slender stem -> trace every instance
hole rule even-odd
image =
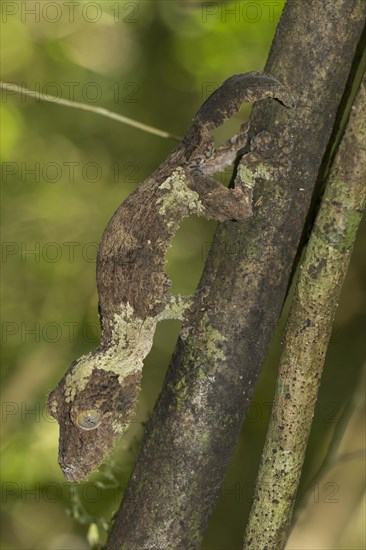
[[[345,133],[337,154],[306,251],[286,326],[271,420],[268,431],[257,481],[254,500],[244,541],[244,549],[263,548],[270,550],[279,550],[283,548],[288,537],[294,504],[312,421],[326,353],[338,300],[349,262],[366,199],[365,175],[366,169],[366,130],[364,126],[366,115],[366,79],[364,78],[352,109]]]
[[[12,83],[0,82],[0,88],[8,91],[26,95],[36,99],[69,107],[91,112],[117,121],[139,129],[148,133],[161,137],[181,141],[180,137],[170,133],[145,124],[119,114],[108,110],[104,108],[69,100],[62,98],[44,94],[34,91]]]

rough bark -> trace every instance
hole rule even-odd
[[[284,548],[289,532],[292,514],[311,426],[326,353],[341,289],[345,277],[357,231],[365,205],[366,191],[365,181],[366,167],[366,80],[364,80],[353,107],[344,137],[337,154],[305,254],[286,326],[272,413],[260,466],[253,503],[244,543],[244,549],[266,548],[270,550],[279,550]]]
[[[251,129],[251,135],[267,130],[274,138],[267,151],[268,163],[272,164],[272,182],[260,182],[255,189],[253,218],[244,225],[228,222],[220,225],[200,284],[206,290],[198,297],[189,319],[190,331],[187,340],[179,340],[159,398],[147,428],[139,457],[109,538],[108,549],[189,549],[198,548],[215,503],[249,403],[279,317],[323,156],[329,140],[365,21],[363,0],[309,1],[288,2],[284,10],[265,70],[283,82],[297,98],[297,109],[286,110],[268,101],[254,108]]]

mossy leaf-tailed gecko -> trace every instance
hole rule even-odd
[[[182,219],[193,214],[222,222],[228,220],[244,221],[251,216],[251,204],[255,174],[240,169],[236,174],[233,187],[226,188],[211,176],[234,162],[247,143],[247,130],[242,127],[240,132],[216,150],[211,132],[238,111],[244,101],[254,102],[267,98],[276,98],[288,107],[293,105],[292,96],[286,88],[270,75],[253,72],[231,76],[201,106],[184,138],[161,165],[125,200],[112,217],[105,230],[99,247],[97,261],[97,284],[102,335],[100,344],[95,350],[73,362],[57,386],[48,396],[48,410],[58,421],[60,426],[59,463],[66,478],[71,481],[80,481],[96,470],[113,448],[117,437],[123,433],[134,414],[140,387],[143,362],[152,346],[155,329],[160,319],[181,318],[190,302],[189,298],[169,295],[168,291],[170,283],[164,269],[166,252]]]

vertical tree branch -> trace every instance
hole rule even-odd
[[[337,154],[307,248],[297,284],[286,327],[271,419],[267,435],[256,486],[254,499],[244,543],[244,549],[267,548],[271,550],[283,549],[288,536],[293,508],[311,426],[327,348],[340,292],[346,273],[366,197],[365,175],[366,171],[366,79],[362,84],[350,115],[346,131]]]
[[[279,317],[321,162],[329,140],[365,21],[363,0],[338,0],[327,2],[296,0],[286,4],[265,70],[287,86],[298,99],[298,108],[290,110],[267,100],[254,109],[251,128],[252,136],[266,129],[279,142],[267,156],[273,167],[273,179],[269,184],[263,181],[256,186],[254,200],[256,206],[253,218],[247,224],[229,223],[220,224],[201,282],[205,292],[198,297],[188,319],[189,337],[179,341],[159,398],[148,426],[136,466],[111,532],[108,549],[197,549],[215,503],[260,371]]]

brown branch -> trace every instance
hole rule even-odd
[[[327,2],[297,0],[287,3],[282,16],[265,71],[287,86],[298,99],[298,109],[287,110],[267,100],[254,109],[251,128],[252,136],[265,129],[280,142],[267,156],[274,168],[272,182],[262,182],[255,187],[255,216],[246,224],[228,222],[220,225],[201,282],[204,291],[197,299],[189,320],[190,330],[188,339],[179,341],[159,398],[148,426],[137,463],[109,538],[108,549],[189,549],[198,548],[213,509],[249,403],[279,317],[323,156],[329,140],[365,21],[363,0],[338,0]]]

